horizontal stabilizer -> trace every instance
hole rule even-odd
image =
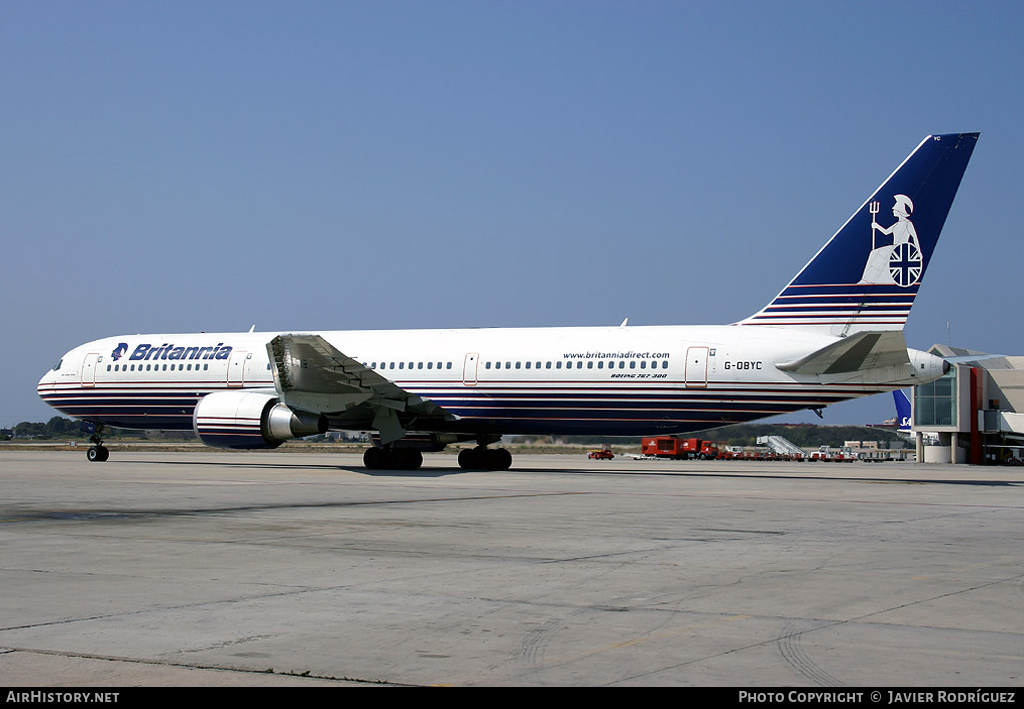
[[[882,332],[861,332],[833,343],[794,361],[775,365],[778,369],[788,372],[811,375],[848,373],[863,370],[911,363],[902,331],[884,331]]]

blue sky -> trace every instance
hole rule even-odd
[[[1024,328],[1019,321],[1022,266],[1022,101],[1024,2],[606,2],[598,0],[432,2],[58,2],[5,2],[0,32],[0,289],[3,333],[0,426],[54,415],[35,395],[36,380],[63,352],[87,340],[124,333],[259,330],[568,325],[729,323],[743,318],[772,298],[906,155],[929,133],[981,131],[982,136],[907,326],[908,343],[922,349],[937,341],[992,352],[1024,354]],[[890,396],[878,396],[826,410],[825,423],[872,423],[893,414]]]

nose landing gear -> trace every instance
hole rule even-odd
[[[89,462],[104,462],[108,460],[109,456],[109,450],[103,445],[102,436],[104,427],[101,423],[95,426],[89,440],[95,445],[89,448],[86,455]]]

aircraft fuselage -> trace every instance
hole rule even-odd
[[[929,381],[943,374],[942,359],[910,349],[907,364],[836,374],[808,375],[780,371],[775,364],[791,361],[840,339],[781,328],[737,326],[598,327],[324,332],[321,337],[403,389],[436,402],[458,418],[439,424],[435,421],[420,429],[470,433],[567,434],[622,436],[688,432],[805,409],[819,409],[841,401]],[[70,417],[118,428],[192,430],[196,403],[210,392],[239,390],[274,391],[275,384],[267,344],[277,333],[213,333],[205,334],[121,336],[94,341],[71,350],[38,384],[38,393],[47,403]],[[367,429],[373,416],[354,405],[347,412],[331,412],[331,428]]]

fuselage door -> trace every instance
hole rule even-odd
[[[685,365],[685,384],[686,388],[706,388],[707,384],[707,379],[709,347],[689,347],[687,351]]]
[[[230,387],[242,387],[245,382],[245,368],[249,353],[244,350],[232,350],[228,363],[227,384]]]
[[[467,386],[476,386],[478,379],[478,369],[479,353],[467,353],[465,357],[464,366],[463,383]]]
[[[96,370],[99,354],[97,353],[88,353],[84,358],[81,371],[81,383],[83,387],[95,387]]]

